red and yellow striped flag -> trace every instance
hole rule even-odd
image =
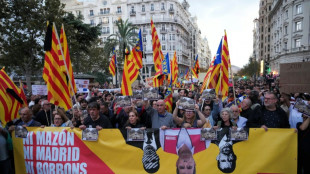
[[[45,54],[45,61],[43,71],[43,78],[46,82],[48,94],[48,101],[58,106],[62,107],[66,110],[72,108],[72,104],[70,92],[69,88],[69,84],[66,73],[63,72],[64,68],[61,64],[61,60],[64,60],[59,56],[61,56],[60,49],[60,45],[57,34],[55,25],[54,23],[52,27],[50,23],[47,28],[47,32],[46,34],[44,46]]]
[[[132,87],[132,83],[136,80],[139,74],[139,70],[137,68],[135,62],[134,64],[133,56],[132,54],[128,55],[128,52],[125,57],[124,63],[123,74],[121,89],[121,92],[123,96],[129,96],[133,95]]]
[[[215,58],[215,55],[212,61],[213,62],[211,62],[205,77],[202,85],[200,93],[202,93],[204,89],[208,86],[209,86],[210,81],[210,77],[213,70]]]
[[[143,48],[142,39],[141,30],[140,28],[138,36],[137,43],[132,49],[132,57],[136,66],[137,66],[137,69],[141,69],[143,66],[142,62]]]
[[[168,89],[165,95],[165,99],[164,99],[166,106],[166,110],[171,113],[172,113],[173,98],[172,93],[172,88],[170,84],[168,88]]]
[[[155,70],[156,72],[160,69],[162,60],[164,57],[162,52],[161,47],[160,41],[158,36],[157,33],[155,26],[152,19],[151,20],[151,25],[152,39],[153,55],[153,59],[155,67]]]
[[[221,71],[220,76],[221,74],[220,80],[221,78],[220,89],[224,99],[228,96],[229,82],[229,69],[227,69],[231,66],[230,64],[230,60],[229,53],[227,37],[226,32],[225,30],[225,35],[223,41],[222,60]]]
[[[174,55],[171,65],[172,80],[172,84],[177,84],[178,78],[178,65],[176,52],[175,50]]]
[[[19,92],[20,98],[21,98],[23,102],[22,107],[27,107],[28,105],[26,96],[24,91],[22,82],[20,81],[19,80],[20,86],[20,94]]]
[[[198,78],[198,75],[200,71],[199,61],[198,58],[198,53],[195,60],[194,67],[190,70],[192,70],[192,73],[195,78]]]
[[[66,69],[64,69],[64,72],[70,77],[71,81],[69,88],[71,96],[76,95],[74,94],[78,91],[77,90],[73,73],[73,70],[70,58],[69,50],[68,46],[67,39],[64,28],[64,27],[63,23],[61,28],[60,35],[60,43],[62,47],[63,53],[67,68],[68,72],[68,75]],[[61,57],[60,60],[63,60]],[[74,91],[71,89],[73,88]],[[62,64],[59,65],[62,66]],[[71,88],[71,86],[72,84],[72,88]],[[64,61],[59,61],[62,62]]]
[[[19,118],[19,110],[21,107],[23,102],[21,98],[20,97],[20,90],[14,83],[6,73],[3,67],[0,72],[0,113],[1,111],[0,118],[1,120],[4,125],[8,122],[13,120],[17,118]]]
[[[109,68],[109,72],[110,72],[112,76],[115,76],[116,72],[116,56],[113,48],[113,53],[112,57],[110,61]]]

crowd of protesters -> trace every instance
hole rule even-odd
[[[164,100],[165,88],[159,88],[159,100],[132,100],[132,106],[122,107],[117,106],[114,99],[118,96],[121,96],[120,90],[101,90],[97,87],[89,86],[89,92],[84,94],[77,94],[72,109],[67,111],[59,107],[56,107],[49,102],[46,96],[30,95],[28,102],[28,107],[22,108],[19,113],[20,119],[15,120],[0,128],[0,168],[2,173],[13,173],[12,162],[12,143],[9,137],[17,125],[21,125],[27,127],[43,127],[47,126],[58,127],[67,127],[83,129],[90,127],[90,126],[99,130],[106,128],[115,128],[124,129],[139,128],[143,129],[148,128],[159,128],[164,129],[180,127],[187,128],[211,128],[218,129],[219,127],[244,128],[264,128],[267,132],[269,128],[294,128],[298,134],[298,173],[310,173],[309,156],[310,158],[310,117],[297,111],[293,107],[294,102],[300,97],[308,106],[310,103],[310,95],[307,93],[296,93],[292,94],[281,92],[278,87],[278,83],[265,81],[240,80],[235,83],[234,89],[230,87],[228,93],[228,98],[223,98],[220,94],[216,98],[203,100],[200,93],[201,83],[184,85],[181,89],[174,89],[173,96],[173,105],[172,112],[167,112],[166,105]],[[180,97],[187,97],[196,100],[195,112],[184,110],[178,108],[178,101]],[[140,85],[134,89],[140,89],[144,87]],[[235,105],[229,105],[233,102],[237,103],[239,107]],[[108,88],[106,82],[103,87]]]

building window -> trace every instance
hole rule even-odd
[[[302,29],[302,22],[300,21],[296,22],[295,23],[295,31],[301,31]]]
[[[154,11],[154,4],[151,4],[151,11]]]
[[[301,39],[295,39],[295,48],[297,48],[301,46]]]
[[[162,24],[162,30],[165,31],[165,24]]]
[[[165,4],[163,3],[161,3],[161,10],[165,10]]]
[[[165,50],[166,50],[166,45],[162,45],[162,49]]]
[[[103,1],[103,5],[107,5],[107,1]]]
[[[173,10],[173,4],[170,4],[170,9]]]
[[[286,50],[287,50],[287,42],[284,42],[284,44],[283,49]]]
[[[301,14],[302,12],[302,5],[300,4],[298,5],[296,5],[296,14]]]
[[[93,10],[90,10],[90,16],[93,16],[94,14]]]
[[[284,26],[284,34],[288,34],[288,26],[286,26],[288,25]]]
[[[171,31],[174,31],[174,27],[175,26],[171,25]]]
[[[134,6],[131,6],[131,12],[135,12]]]
[[[175,45],[173,45],[173,50],[175,50]]]
[[[172,34],[172,40],[175,40],[175,34]]]
[[[165,34],[163,34],[162,37],[162,41],[165,41]]]
[[[121,13],[122,11],[121,12],[121,7],[117,7],[117,13]]]
[[[145,5],[142,5],[142,12],[145,12]]]
[[[90,20],[90,25],[95,25],[94,20]]]
[[[103,9],[100,9],[100,14],[103,14],[104,10],[103,12]]]
[[[146,36],[143,36],[142,38],[143,42],[146,42]]]
[[[288,19],[288,9],[287,11],[286,9],[285,14],[286,19]]]

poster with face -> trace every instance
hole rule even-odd
[[[87,128],[83,130],[82,133],[82,140],[87,141],[97,141],[98,139],[98,134],[99,136],[98,131],[96,128]]]
[[[134,93],[133,94],[132,99],[137,99],[135,100],[139,99],[142,100],[143,99],[143,95],[142,90],[136,90],[132,92]]]
[[[299,111],[297,112],[303,113],[303,114],[308,116],[309,118],[310,116],[310,105],[306,105],[306,104],[302,99],[298,98],[295,103],[293,108],[297,110]]]
[[[195,107],[195,100],[187,97],[183,97],[179,100],[179,104],[178,108],[180,109],[194,111]]]
[[[246,131],[242,128],[237,128],[237,130],[231,129],[230,132],[231,140],[246,140],[248,139],[248,135]]]
[[[142,91],[143,95],[143,99],[146,100],[157,100],[159,99],[158,92],[158,88],[143,88]]]
[[[142,130],[139,128],[130,128],[132,129],[127,129],[127,141],[144,141],[144,130]]]
[[[216,98],[216,94],[214,89],[207,89],[203,91],[201,98],[204,100],[211,100]]]
[[[28,130],[26,129],[27,128],[19,125],[15,127],[15,137],[20,138],[27,138]]]
[[[124,107],[128,107],[131,106],[131,97],[129,96],[116,96],[115,103],[116,103],[116,107],[120,108]]]
[[[210,140],[217,140],[217,131],[212,128],[202,128],[201,131],[201,138],[200,136],[201,141]]]

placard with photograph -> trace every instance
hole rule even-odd
[[[127,141],[144,141],[144,130],[143,130],[139,128],[130,128],[132,129],[127,129]]]
[[[116,96],[115,100],[116,106],[116,107],[120,108],[121,107],[126,107],[131,106],[131,97],[129,96]]]
[[[142,100],[143,99],[143,95],[142,90],[136,90],[132,92],[134,93],[133,94],[132,99],[141,99]]]
[[[248,135],[247,131],[242,128],[237,128],[237,130],[231,129],[230,128],[230,132],[231,140],[246,140],[248,139]]]
[[[28,130],[26,129],[27,128],[20,125],[19,125],[15,127],[15,137],[20,138],[27,138]]]
[[[82,133],[82,140],[87,141],[97,141],[98,139],[99,134],[97,129],[95,128],[87,128],[83,130]]]
[[[201,98],[204,100],[211,100],[216,98],[216,96],[215,89],[207,89],[203,91]]]
[[[201,131],[201,138],[200,136],[201,141],[210,140],[217,140],[217,131],[215,129],[211,128],[202,128]]]
[[[306,104],[302,99],[298,98],[295,103],[293,108],[297,110],[298,110],[298,112],[302,113],[307,116],[310,117],[310,105],[306,105]]]
[[[157,100],[159,99],[158,92],[158,88],[143,88],[142,91],[143,95],[143,99],[146,100]]]
[[[181,97],[180,101],[179,99],[179,104],[178,108],[181,109],[186,110],[190,110],[194,111],[195,107],[195,100],[187,97]]]

